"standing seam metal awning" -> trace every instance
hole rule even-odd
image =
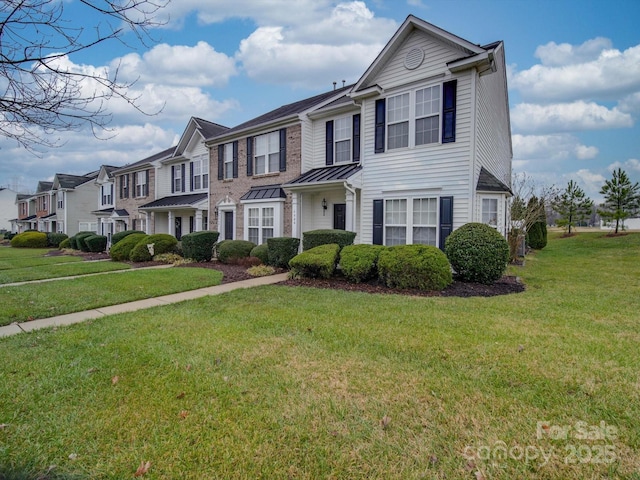
[[[342,183],[362,169],[360,164],[351,163],[351,164],[340,165],[313,169],[305,173],[299,177],[284,184],[285,188],[296,186],[306,186],[319,183]]]

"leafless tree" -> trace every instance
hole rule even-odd
[[[111,119],[107,106],[108,99],[115,98],[124,101],[139,111],[138,97],[128,94],[132,83],[119,82],[117,68],[107,71],[69,69],[68,56],[108,42],[124,42],[128,33],[135,43],[144,45],[153,40],[150,34],[151,29],[162,24],[156,20],[158,12],[171,0],[79,0],[78,8],[86,8],[87,18],[100,18],[98,25],[79,24],[71,21],[65,10],[65,0],[1,0],[0,5],[0,135],[16,140],[19,144],[33,151],[39,146],[51,147],[61,145],[56,133],[66,131],[76,131],[88,125],[94,134],[107,126]]]
[[[536,183],[533,178],[524,173],[513,174],[511,187],[514,195],[510,198],[510,220],[508,236],[508,240],[510,251],[510,261],[517,261],[519,254],[519,247],[523,242],[527,231],[530,230],[534,223],[541,221],[546,221],[545,205],[550,204],[551,199],[555,197],[557,190],[554,186],[542,186]],[[531,202],[530,200],[535,197],[537,201]]]

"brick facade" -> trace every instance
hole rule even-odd
[[[136,229],[140,230],[139,223],[139,219],[147,219],[147,214],[138,211],[139,206],[146,204],[155,200],[155,169],[150,166],[147,168],[136,171],[144,174],[145,169],[149,171],[148,195],[141,197],[135,197],[135,191],[134,172],[128,172],[129,178],[129,196],[121,199],[121,187],[122,177],[127,174],[121,174],[116,177],[115,190],[115,210],[125,209],[129,214],[129,222],[128,229],[133,229],[133,220],[136,220]],[[153,213],[148,216],[148,222],[147,231],[153,233],[155,230]]]
[[[217,176],[218,168],[218,144],[210,147],[210,202],[209,211],[214,213],[217,203],[229,197],[236,205],[235,239],[244,239],[244,207],[240,203],[240,198],[252,187],[257,186],[277,184],[281,185],[301,175],[301,126],[299,124],[287,127],[286,132],[286,171],[259,175],[247,176],[247,152],[246,137],[238,138],[238,178],[219,181]],[[283,225],[283,236],[292,236],[292,204],[290,195],[288,194],[284,204],[282,221]],[[210,214],[209,223],[209,230],[218,230],[218,218]]]

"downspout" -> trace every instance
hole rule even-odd
[[[343,184],[344,188],[353,195],[352,217],[353,226],[352,224],[352,226],[356,232],[357,233],[356,219],[357,205],[357,195],[356,190],[349,186],[346,180]]]

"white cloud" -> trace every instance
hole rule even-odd
[[[577,101],[570,103],[562,103],[546,105],[541,105],[529,103],[522,103],[515,106],[511,111],[511,119],[515,128],[524,132],[561,132],[632,127],[634,122],[631,116],[615,107],[611,109],[593,102]]]
[[[640,90],[640,44],[623,51],[611,48],[608,39],[596,38],[576,47],[564,44],[558,45],[552,43],[538,48],[536,55],[543,60],[541,64],[520,72],[514,72],[510,79],[510,86],[518,90],[523,97],[530,100],[563,101],[582,99],[616,100],[622,95],[635,93]]]
[[[629,113],[640,113],[640,91],[632,94],[625,97],[619,101],[619,109],[624,112]]]
[[[577,158],[581,160],[592,159],[598,155],[599,151],[598,147],[593,146],[577,145],[574,150]]]
[[[611,164],[606,169],[611,172],[616,169],[620,168],[624,170],[632,176],[637,177],[640,172],[640,159],[630,159],[624,162],[617,161]]]
[[[591,159],[596,157],[599,152],[598,147],[583,145],[578,138],[568,134],[536,135],[529,135],[513,134],[512,139],[514,158],[519,160],[534,159],[539,159],[560,160],[574,157],[580,159]]]
[[[200,41],[193,47],[181,45],[171,46],[167,44],[160,44],[141,55],[133,53],[114,59],[111,63],[111,70],[119,69],[119,73],[123,79],[130,82],[137,80],[143,83],[164,83],[173,85],[222,87],[226,85],[231,77],[237,73],[234,59],[222,53],[218,52],[210,45],[204,41]]]

